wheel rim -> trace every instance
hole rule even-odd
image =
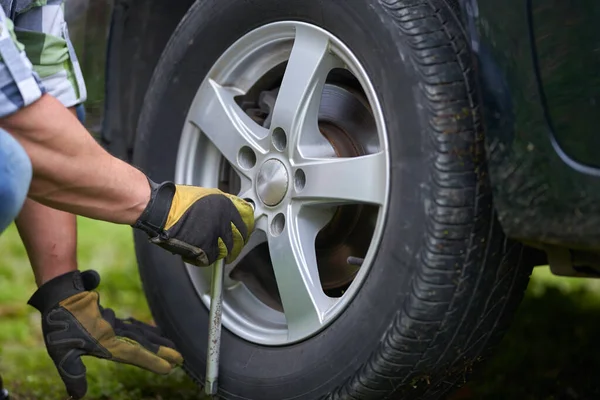
[[[351,51],[337,37],[314,25],[289,21],[266,25],[247,34],[231,46],[214,65],[201,85],[191,106],[183,129],[177,160],[175,181],[179,183],[218,188],[254,201],[256,228],[239,258],[226,268],[222,322],[227,329],[246,340],[263,345],[285,345],[306,339],[322,330],[344,311],[362,284],[373,262],[374,250],[378,247],[388,207],[389,161],[386,129],[378,99],[365,71]],[[187,265],[187,270],[200,298],[209,308],[211,269]]]

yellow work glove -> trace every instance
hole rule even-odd
[[[158,374],[168,374],[175,366],[183,363],[182,357],[170,340],[163,336],[159,328],[145,324],[132,318],[124,320],[116,318],[113,310],[100,306],[98,293],[94,290],[101,281],[97,271],[89,270],[84,272],[74,271],[63,274],[45,283],[33,294],[28,303],[40,311],[42,331],[48,354],[54,363],[71,399],[82,399],[87,391],[87,382],[86,369],[81,356],[90,356],[122,363],[134,365]]]
[[[225,193],[217,189],[180,185],[169,182],[157,184],[149,180],[151,187],[151,198],[145,210],[133,227],[145,231],[149,236],[151,242],[173,253],[181,256],[185,262],[199,266],[208,266],[221,259],[225,259],[225,263],[230,263],[237,258],[254,229],[254,211],[251,205],[239,197]]]

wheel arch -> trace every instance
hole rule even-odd
[[[189,8],[195,0],[179,0],[175,2],[167,0],[115,0],[112,9],[106,57],[105,73],[106,77],[104,115],[100,138],[101,143],[111,154],[128,162],[132,161],[133,147],[137,123],[144,97],[157,62],[171,35]]]

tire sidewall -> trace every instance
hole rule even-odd
[[[138,126],[133,163],[155,181],[173,180],[180,137],[188,111],[197,90],[209,70],[223,52],[244,34],[267,23],[285,20],[302,21],[320,26],[336,36],[352,50],[370,76],[382,108],[387,130],[390,155],[390,195],[383,237],[367,279],[343,314],[321,333],[301,343],[292,346],[264,347],[243,340],[223,329],[220,386],[229,399],[314,399],[325,395],[348,379],[374,352],[404,305],[411,278],[416,268],[424,233],[427,200],[429,196],[427,162],[428,157],[427,118],[419,106],[423,101],[416,70],[398,30],[392,19],[378,3],[337,1],[299,0],[250,2],[239,0],[211,0],[196,3],[182,21],[160,60],[148,91]],[[144,233],[135,232],[136,251],[147,298],[156,320],[183,353],[187,369],[198,379],[204,375],[206,358],[208,313],[191,282],[186,268],[180,259],[149,243]]]

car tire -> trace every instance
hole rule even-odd
[[[357,55],[374,84],[388,129],[391,179],[388,216],[371,271],[347,309],[326,329],[299,343],[283,346],[260,346],[223,329],[219,392],[224,399],[282,400],[287,399],[439,399],[463,383],[467,374],[499,341],[522,298],[533,266],[523,261],[523,246],[505,237],[494,210],[487,172],[478,93],[468,42],[454,10],[445,0],[322,1],[318,0],[206,0],[197,2],[182,20],[161,57],[146,96],[137,131],[133,163],[156,181],[174,180],[180,136],[187,113],[198,88],[211,66],[230,45],[250,30],[274,21],[291,20],[309,22],[337,35]],[[145,234],[136,232],[135,246],[145,293],[155,319],[183,354],[189,375],[202,385],[206,366],[208,312],[193,285],[182,260],[149,243]]]

